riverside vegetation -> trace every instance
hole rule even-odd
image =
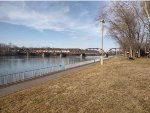
[[[0,112],[3,113],[62,113],[150,113],[150,60],[142,58],[131,61],[124,58],[115,58],[104,62],[104,65],[102,66],[98,63],[93,64],[88,66],[80,71],[76,71],[60,77],[56,79],[51,80],[43,84],[30,88],[0,98]]]

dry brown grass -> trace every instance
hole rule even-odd
[[[59,79],[51,80],[44,84],[12,94],[8,96],[0,98],[0,107],[1,113],[150,113],[150,59],[137,59],[133,61],[129,61],[124,58],[116,58],[118,59],[113,59],[109,61],[105,62],[104,66],[102,66],[98,63],[88,67],[86,69],[64,76],[57,78]]]

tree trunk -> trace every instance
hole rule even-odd
[[[133,58],[133,51],[131,45],[130,47],[130,51],[129,55],[130,53],[129,57]]]
[[[140,58],[140,48],[138,51],[138,58]]]
[[[124,50],[124,55],[126,58],[127,55],[126,50]]]

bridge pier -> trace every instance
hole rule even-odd
[[[29,52],[26,53],[27,57],[29,57]]]
[[[45,53],[42,53],[42,57],[44,58],[45,57]]]
[[[67,54],[63,53],[60,53],[60,58],[65,57],[66,57]]]
[[[62,53],[60,53],[60,58],[62,58]]]
[[[81,53],[80,56],[81,57],[86,57],[86,54],[85,53]]]

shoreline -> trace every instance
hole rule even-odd
[[[47,59],[47,58],[43,60],[43,58],[39,60],[42,61],[41,60],[45,62],[43,64],[38,61],[37,60],[39,59],[32,59],[30,60],[34,62],[29,62],[30,59],[26,59],[24,60],[24,58],[19,59],[19,63],[18,64],[14,63],[16,59],[14,58],[13,60],[12,58],[4,59],[5,60],[10,60],[10,61],[7,61],[6,62],[4,68],[1,69],[0,80],[0,88],[4,86],[8,86],[15,83],[24,81],[26,80],[36,78],[34,77],[44,76],[48,74],[53,73],[59,71],[65,70],[71,67],[76,67],[80,65],[84,65],[86,62],[89,63],[96,61],[99,61],[96,59],[100,57],[87,57],[87,59],[86,59],[81,60],[80,56],[78,59],[77,57],[78,61],[73,62],[75,61],[69,63],[69,62],[64,59],[62,59],[60,63],[59,61],[55,63],[52,61],[55,60],[55,56],[54,59],[53,58]],[[9,72],[9,62],[11,62],[12,59],[13,61],[13,65],[15,66],[11,66]],[[24,64],[22,63],[23,59],[26,64],[27,62],[28,63],[27,67],[25,64],[25,68],[24,69]],[[74,59],[74,57],[69,57],[66,59]],[[61,58],[56,58],[56,60],[61,60],[59,59]],[[4,62],[2,58],[1,60],[3,61],[2,64],[4,63]],[[65,63],[61,64],[62,61]],[[16,66],[19,64],[19,67]],[[33,63],[36,62],[38,63]]]
[[[0,98],[16,92],[29,88],[34,87],[34,86],[44,84],[44,83],[49,81],[50,80],[56,79],[60,77],[64,76],[70,73],[76,72],[80,70],[85,69],[93,65],[95,65],[99,63],[100,65],[100,61],[96,61],[98,62],[94,62],[86,64],[81,65],[76,67],[72,67],[65,70],[62,70],[57,72],[53,72],[51,73],[46,75],[33,78],[30,78],[23,81],[14,82],[14,83],[1,86],[0,87]],[[107,58],[102,59],[106,61],[111,59],[114,57],[109,57]]]
[[[85,69],[90,66],[100,63],[101,62],[95,62],[91,63],[83,65],[76,67],[75,67],[68,69],[57,72],[52,73],[47,75],[34,78],[28,79],[24,81],[20,81],[12,84],[5,85],[0,87],[0,97],[3,97],[16,92],[29,88],[34,87],[34,86],[43,84],[48,81],[51,80],[56,79],[62,76],[66,76],[64,75],[67,74],[75,72],[79,70]]]

